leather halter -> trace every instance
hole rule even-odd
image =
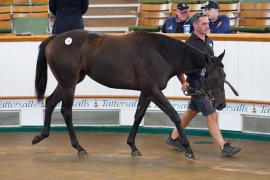
[[[207,89],[201,88],[197,89],[197,88],[188,87],[188,90],[187,91],[183,91],[184,95],[188,96],[192,96],[201,95],[206,96],[209,100],[213,102],[213,106],[215,103],[215,98],[213,94],[212,93],[211,87],[206,83],[205,78],[206,72],[207,72],[206,68],[203,68],[200,73],[200,78],[201,76],[200,80],[203,84],[204,81],[206,84],[206,88]]]
[[[208,90],[206,90],[201,88],[197,89],[190,87],[188,87],[188,91],[183,91],[184,95],[188,96],[203,95],[209,98],[214,104],[215,99],[212,93],[210,86],[209,86],[207,82],[206,85]],[[231,84],[226,80],[223,82],[226,83],[230,88],[236,96],[239,96],[239,94]],[[203,68],[201,72],[201,82],[205,81],[205,78],[206,68]]]

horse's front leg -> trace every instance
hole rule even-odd
[[[148,106],[150,103],[151,102],[150,99],[145,97],[143,93],[141,93],[137,107],[136,114],[135,112],[134,122],[128,137],[127,142],[127,143],[130,147],[132,152],[131,151],[132,156],[140,156],[141,154],[139,150],[137,148],[135,144],[135,139],[139,125],[140,124]]]
[[[62,103],[61,112],[66,123],[70,138],[71,142],[71,145],[78,151],[78,155],[79,157],[87,155],[87,154],[86,150],[83,149],[79,143],[78,139],[77,139],[75,131],[73,126],[72,119],[72,107],[74,99],[74,97],[75,87],[69,88],[71,87],[65,87],[67,88],[63,88],[63,99]]]
[[[33,145],[38,143],[49,136],[51,120],[51,118],[53,111],[56,106],[62,99],[62,93],[60,88],[59,85],[58,85],[52,94],[46,99],[45,106],[45,116],[43,129],[40,135],[37,135],[33,138],[32,143]]]
[[[185,157],[189,160],[195,160],[194,155],[189,143],[189,142],[183,131],[182,126],[181,128],[180,118],[178,114],[172,106],[168,100],[161,91],[162,90],[156,89],[154,89],[152,95],[153,93],[153,102],[164,112],[168,115],[175,125],[181,138],[181,142],[185,148]]]

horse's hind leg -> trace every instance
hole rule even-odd
[[[33,138],[32,143],[33,144],[35,144],[41,141],[49,136],[51,120],[52,113],[55,107],[62,99],[62,93],[59,85],[57,85],[57,86],[53,93],[46,99],[45,106],[45,116],[43,129],[40,135],[37,135]]]
[[[80,145],[76,136],[72,121],[72,107],[74,99],[75,88],[75,84],[74,87],[63,87],[63,100],[61,110],[61,112],[64,118],[69,134],[72,146],[78,151],[78,156],[88,155],[87,154],[87,153]]]
[[[132,156],[137,156],[141,155],[141,154],[137,148],[135,144],[135,139],[139,125],[140,124],[143,117],[145,113],[147,108],[151,101],[149,98],[145,97],[143,93],[141,93],[137,107],[137,109],[135,115],[135,119],[132,127],[127,140],[127,144],[130,146],[132,153],[131,151]]]
[[[54,110],[56,106],[62,99],[62,93],[61,89],[59,85],[57,85],[57,86],[53,93],[46,99],[45,106],[45,113],[44,124],[43,129],[40,135],[37,135],[33,138],[32,143],[33,144],[35,144],[41,141],[49,136],[51,121],[51,117]],[[83,72],[81,72],[80,75],[79,80],[77,84],[81,82],[85,77],[85,73]]]
[[[161,91],[161,90],[156,89],[152,91],[153,97],[153,102],[163,111],[168,115],[175,125],[177,129],[182,141],[181,142],[184,146],[186,151],[185,153],[185,157],[190,160],[192,160],[194,159],[194,155],[189,143],[189,142],[183,131],[182,126],[181,128],[180,118],[178,114],[167,99],[163,94]]]

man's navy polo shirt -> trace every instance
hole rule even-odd
[[[226,15],[222,15],[220,16],[219,16],[217,20],[215,22],[211,22],[210,20],[209,25],[209,27],[211,31],[211,33],[230,33],[230,21],[229,17],[225,16]]]
[[[193,33],[192,34],[186,41],[186,43],[191,45],[195,47],[201,51],[208,54],[212,56],[214,56],[213,46],[213,42],[207,35],[206,37],[206,41],[204,41],[197,36]],[[188,78],[189,83],[191,83],[190,80],[200,80],[200,73],[190,73],[186,74]]]

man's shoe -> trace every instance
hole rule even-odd
[[[171,138],[171,135],[169,135],[169,136],[166,140],[165,142],[169,145],[170,145],[176,149],[181,151],[185,150],[185,148],[182,144],[179,137],[175,139]]]
[[[230,157],[237,153],[241,151],[241,148],[239,147],[235,147],[230,145],[230,143],[225,143],[223,149],[221,151],[221,155],[225,157]]]

